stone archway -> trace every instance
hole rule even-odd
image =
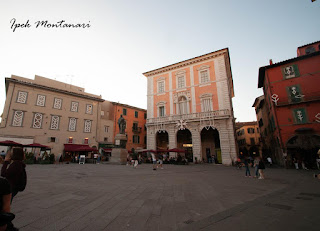
[[[210,127],[208,128],[206,127],[201,130],[201,137],[202,157],[202,161],[207,162],[211,159],[209,159],[210,156],[214,156],[215,158],[214,162],[217,163],[222,163],[221,151],[220,142],[220,138],[218,130],[216,128]]]
[[[300,163],[304,162],[305,166],[308,168],[316,168],[317,151],[320,149],[320,136],[315,134],[310,134],[310,132],[304,132],[298,131],[298,134],[297,134],[293,136],[288,140],[286,144],[287,152],[287,162],[289,162],[289,165],[293,166],[293,158],[294,158]]]
[[[158,131],[156,134],[156,149],[160,149],[164,150],[168,148],[169,146],[169,136],[167,131]]]
[[[188,161],[189,162],[193,162],[193,152],[192,145],[193,147],[192,140],[192,135],[190,131],[191,130],[185,129],[183,130],[178,130],[177,133],[177,148],[180,149],[184,149],[185,151],[185,157]]]

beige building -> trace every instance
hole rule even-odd
[[[98,147],[99,142],[113,142],[113,120],[108,119],[109,107],[108,101],[105,104],[101,96],[86,93],[84,88],[79,87],[38,76],[33,80],[12,75],[11,78],[5,78],[6,90],[6,100],[3,112],[1,117],[0,132],[0,140],[13,140],[24,144],[37,143],[43,144],[52,148],[51,152],[57,155],[64,152],[64,144],[87,144],[91,147]]]
[[[207,161],[208,156],[215,155],[219,163],[230,165],[236,156],[235,132],[232,99],[234,92],[230,61],[228,48],[220,50],[183,61],[160,68],[143,73],[147,80],[147,148],[152,149],[171,150],[176,149],[185,151],[186,158],[190,161]],[[171,157],[175,155],[175,152],[170,152]]]

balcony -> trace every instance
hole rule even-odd
[[[151,118],[147,119],[147,124],[160,123],[174,123],[179,120],[184,120],[190,122],[203,120],[218,119],[226,119],[230,117],[231,115],[230,111],[227,109],[223,109],[225,110],[220,110],[208,112],[193,113],[189,114],[177,115],[168,115],[170,116]]]
[[[135,133],[141,133],[142,128],[140,127],[132,127],[132,132]]]

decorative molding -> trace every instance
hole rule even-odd
[[[194,58],[189,60],[183,61],[181,63],[173,64],[169,66],[154,70],[149,72],[143,73],[144,75],[148,77],[151,76],[161,73],[177,69],[193,64],[201,62],[207,60],[215,58],[219,56],[222,56],[228,53],[226,49],[224,49],[220,51],[220,52],[212,54],[209,54]]]
[[[183,92],[178,92],[174,94],[173,93],[173,97],[174,103],[178,103],[178,100],[180,96],[185,96],[188,102],[189,101],[191,100],[191,95],[190,91],[181,91]]]

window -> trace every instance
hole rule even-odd
[[[50,137],[49,140],[49,142],[56,142],[56,137]]]
[[[298,71],[298,66],[294,64],[283,68],[282,70],[284,78],[287,79],[300,76],[299,69]]]
[[[69,118],[69,127],[68,125],[69,131],[76,131],[76,129],[77,119],[75,118]]]
[[[313,46],[310,46],[305,49],[306,54],[310,54],[317,51],[315,49]]]
[[[205,83],[209,82],[209,80],[208,71],[206,70],[202,71],[200,71],[200,83]]]
[[[138,111],[135,111],[135,118],[138,118]]]
[[[178,106],[179,114],[187,114],[188,112],[187,104],[187,100],[185,96],[181,96],[178,101]]]
[[[54,98],[54,103],[53,108],[57,109],[61,109],[62,105],[62,99],[58,98]]]
[[[254,134],[255,133],[255,129],[253,128],[247,128],[247,132],[250,134]]]
[[[51,122],[50,129],[57,130],[59,129],[59,125],[60,117],[56,115],[52,115],[51,118]]]
[[[178,88],[184,88],[185,86],[185,76],[177,76],[178,80]]]
[[[34,117],[32,127],[35,128],[40,129],[42,125],[43,115],[42,113],[34,113]]]
[[[93,112],[93,105],[91,104],[87,104],[86,107],[86,114],[92,114]]]
[[[74,112],[78,112],[78,108],[79,104],[80,103],[72,101],[71,104],[71,111]]]
[[[14,111],[13,119],[12,124],[12,126],[19,127],[21,127],[22,126],[24,113],[23,111]]]
[[[133,125],[133,129],[136,130],[138,129],[138,122],[134,122]]]
[[[201,110],[202,112],[206,112],[213,111],[212,100],[212,94],[204,94],[200,96],[201,104]]]
[[[259,121],[259,127],[262,127],[263,126],[263,122],[262,117]]]
[[[89,144],[88,138],[85,138],[84,140],[84,144]]]
[[[257,128],[257,133],[259,133],[259,128]]]
[[[145,112],[144,114],[144,119],[148,118],[147,117],[147,114]]]
[[[127,115],[127,109],[123,108],[123,114],[124,116]]]
[[[109,126],[104,126],[104,130],[106,134],[107,133],[109,132]]]
[[[164,106],[160,106],[159,109],[159,117],[164,117],[165,115],[165,107]]]
[[[308,123],[307,122],[307,116],[305,108],[297,108],[299,109],[294,109],[293,112],[295,123],[300,124]]]
[[[139,144],[140,142],[140,137],[137,135],[133,135],[133,143]]]
[[[158,84],[158,93],[164,93],[165,91],[165,81],[159,81]]]
[[[254,138],[250,138],[251,145],[255,145],[255,139]]]
[[[84,125],[84,132],[89,133],[91,132],[92,121],[90,120],[85,120]]]
[[[71,144],[73,143],[73,137],[69,137],[68,139],[68,143]]]
[[[297,103],[302,101],[302,98],[303,96],[299,85],[293,85],[295,86],[291,86],[287,87],[287,92],[289,100],[293,103]]]
[[[104,137],[104,142],[108,142],[108,137]]]
[[[41,106],[44,107],[45,105],[46,96],[44,95],[38,95],[37,98],[36,104],[37,106]]]
[[[201,67],[196,70],[198,70],[199,82],[201,84],[205,84],[210,82],[210,77],[209,70],[210,66],[206,65],[202,65]]]
[[[27,100],[27,97],[28,93],[27,92],[19,91],[18,90],[17,101],[19,103],[24,103],[25,104]]]

